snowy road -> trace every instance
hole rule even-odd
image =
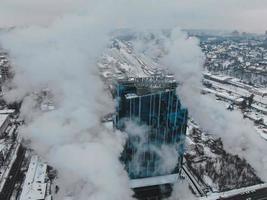
[[[267,200],[267,188],[262,188],[264,189],[261,189],[250,192],[244,194],[240,194],[232,197],[226,198],[222,198],[225,200]]]

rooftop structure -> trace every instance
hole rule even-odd
[[[45,200],[47,196],[47,179],[48,181],[47,174],[47,165],[39,160],[38,156],[33,156],[31,159],[27,173],[24,182],[23,188],[20,196],[20,200]]]
[[[9,123],[9,114],[0,114],[0,137],[3,137],[4,135],[4,133]]]
[[[24,149],[21,144],[21,139],[17,133],[18,123],[11,117],[14,117],[14,110],[0,110],[0,136],[1,134],[0,143],[0,199],[10,199],[15,186],[19,181],[18,177],[20,177],[21,173],[20,168],[24,158],[24,153],[25,153]]]
[[[118,80],[118,84],[120,84],[126,86],[126,84],[128,88],[135,88],[135,93],[140,96],[157,92],[168,90],[172,90],[176,88],[177,87],[177,83],[172,75],[165,76],[163,75],[153,75],[155,76],[143,77],[135,77],[122,79]],[[128,98],[131,98],[131,95],[129,93],[125,95],[130,97]]]
[[[0,50],[0,82],[2,83],[9,79],[10,77],[11,79],[10,64],[8,60],[8,55],[6,53],[2,52],[1,53],[1,48]]]

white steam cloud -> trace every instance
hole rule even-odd
[[[244,120],[240,112],[236,111],[228,112],[224,105],[216,101],[215,99],[208,95],[204,96],[200,94],[203,60],[204,56],[196,38],[191,38],[177,29],[168,34],[156,33],[154,39],[146,43],[144,38],[139,38],[142,42],[139,41],[136,46],[137,50],[144,52],[154,58],[160,58],[159,62],[166,66],[174,73],[176,78],[180,83],[178,88],[178,92],[183,104],[187,106],[189,110],[189,114],[198,122],[203,129],[222,138],[225,148],[228,152],[236,154],[246,159],[255,169],[257,174],[263,181],[267,181],[267,158],[266,153],[267,149],[266,142],[257,134],[253,125],[249,120]]]
[[[179,149],[180,148],[175,145],[171,145],[163,144],[159,146],[151,143],[148,146],[149,140],[148,136],[150,129],[148,126],[144,125],[139,125],[138,121],[133,120],[129,121],[125,121],[126,125],[125,130],[130,138],[132,138],[132,144],[136,150],[134,154],[131,162],[133,170],[137,174],[147,169],[142,165],[141,159],[144,153],[148,151],[149,152],[158,158],[158,165],[155,166],[154,173],[155,176],[163,174],[169,174],[174,170],[178,163],[178,158],[179,154],[178,153]]]
[[[76,200],[123,200],[132,199],[132,192],[129,188],[129,184],[127,175],[118,159],[122,150],[126,138],[119,132],[114,133],[102,126],[100,122],[100,117],[112,110],[114,106],[112,101],[99,78],[96,61],[108,41],[108,34],[112,31],[119,28],[132,28],[136,30],[151,29],[162,29],[176,26],[176,14],[179,3],[174,0],[156,0],[119,0],[115,2],[111,0],[92,0],[84,2],[79,0],[75,7],[76,11],[72,15],[65,16],[46,27],[29,27],[21,29],[16,29],[0,36],[0,42],[3,47],[8,50],[14,67],[15,77],[9,85],[12,89],[4,96],[10,102],[23,100],[21,114],[25,119],[25,124],[20,131],[25,138],[31,140],[32,147],[53,166],[58,169],[61,189],[57,199],[63,199],[67,195],[71,196]],[[267,181],[267,158],[265,154],[267,147],[254,131],[251,125],[243,121],[238,113],[225,111],[224,107],[208,97],[200,95],[199,90],[203,59],[203,55],[196,39],[190,38],[176,28],[167,38],[165,34],[158,34],[159,39],[144,45],[136,44],[138,48],[153,57],[156,57],[163,52],[158,50],[159,44],[164,46],[164,52],[160,61],[172,71],[181,84],[178,91],[183,103],[188,107],[191,114],[204,128],[222,137],[227,148],[233,152],[245,157],[263,178]],[[54,97],[53,99],[57,109],[53,111],[43,113],[37,108],[36,97],[32,92],[39,92],[44,88],[49,88]],[[178,186],[173,199],[180,195]],[[172,161],[166,159],[166,163],[172,166]]]
[[[14,65],[15,77],[9,85],[13,89],[4,96],[10,102],[23,100],[21,114],[25,120],[25,124],[20,131],[25,138],[31,140],[32,147],[53,166],[59,170],[59,182],[61,189],[57,199],[63,199],[66,194],[77,200],[123,200],[132,199],[132,192],[129,188],[128,177],[118,159],[122,151],[125,140],[123,134],[111,132],[101,125],[100,117],[112,110],[114,106],[98,75],[96,60],[109,40],[108,36],[111,31],[120,28],[132,28],[136,30],[151,29],[161,29],[175,27],[177,18],[175,14],[179,5],[178,1],[172,0],[167,1],[141,0],[101,0],[99,1],[89,1],[74,7],[78,10],[61,18],[46,27],[30,27],[14,30],[1,36],[0,42],[9,52]],[[161,62],[171,70],[181,84],[178,91],[183,103],[188,107],[191,115],[207,130],[222,137],[227,149],[246,158],[264,180],[267,180],[267,159],[266,155],[267,147],[255,132],[251,124],[244,121],[238,112],[227,112],[223,106],[207,96],[201,96],[199,92],[203,59],[203,55],[196,39],[190,38],[179,30],[175,28],[168,37],[164,34],[158,32],[156,40],[145,44],[135,44],[139,51],[145,52],[152,57],[162,56]],[[46,113],[40,112],[36,102],[36,97],[32,92],[39,92],[44,88],[49,88],[54,97],[53,99],[57,109]],[[171,169],[175,163],[170,158],[176,154],[171,148],[161,149],[162,155],[171,154],[163,161],[168,165],[162,170]],[[172,199],[177,199],[186,188],[177,186],[174,191]],[[159,50],[158,45],[163,45],[165,52]],[[187,195],[184,199],[191,199]]]
[[[201,47],[195,48],[196,44],[198,43],[196,39],[188,38],[187,40],[187,45],[181,45],[179,34],[175,34],[179,42],[173,42],[170,48],[168,48],[170,51],[166,60],[168,65],[175,74],[178,80],[183,80],[182,86],[178,89],[182,99],[188,107],[191,115],[200,124],[203,129],[205,129],[211,133],[217,135],[222,138],[226,149],[230,152],[238,155],[246,159],[255,169],[258,175],[265,181],[267,180],[267,157],[265,153],[267,148],[264,140],[257,134],[253,125],[249,120],[244,120],[240,112],[236,111],[232,112],[227,111],[224,105],[218,102],[213,98],[209,96],[205,96],[201,95],[199,90],[201,77],[202,65],[199,64],[203,62],[203,57],[200,48]],[[181,60],[174,56],[181,53],[181,51],[183,56]],[[187,54],[191,54],[191,58],[187,55]]]
[[[177,1],[171,0],[167,2],[162,0],[155,1],[151,0],[144,1],[140,0],[119,0],[115,3],[111,0],[102,0],[98,1],[89,1],[77,4],[77,11],[70,15],[65,16],[46,27],[26,27],[22,29],[15,29],[0,36],[1,45],[9,52],[13,65],[15,76],[10,85],[11,89],[4,97],[10,102],[23,100],[21,115],[25,120],[25,125],[19,130],[25,139],[29,139],[33,149],[59,171],[59,177],[58,181],[61,189],[56,199],[64,199],[67,195],[76,200],[123,200],[132,199],[132,192],[129,188],[128,176],[118,159],[123,148],[125,137],[119,132],[111,132],[101,125],[100,117],[113,110],[113,103],[99,78],[96,62],[108,40],[108,34],[112,31],[119,28],[149,29],[174,27],[176,19],[172,17],[176,10]],[[45,88],[49,88],[57,109],[49,112],[39,112],[36,94]],[[174,152],[168,149],[164,152]],[[170,168],[171,163],[166,160]]]
[[[100,117],[113,109],[113,102],[108,96],[98,75],[95,61],[107,41],[107,30],[85,16],[73,16],[57,22],[48,28],[32,27],[9,33],[1,43],[10,51],[11,58],[14,62],[15,77],[12,83],[13,89],[5,95],[9,101],[24,99],[20,115],[25,116],[25,125],[20,131],[25,138],[31,140],[32,147],[59,171],[59,183],[62,188],[58,198],[62,199],[67,194],[78,200],[91,199],[97,200],[110,199],[130,199],[132,194],[129,185],[127,175],[118,159],[124,144],[124,138],[120,134],[107,131],[100,123]],[[49,88],[54,97],[57,110],[43,113],[39,112],[32,92],[39,92],[44,88]]]
[[[196,200],[197,198],[193,195],[188,186],[188,183],[185,181],[183,180],[173,186],[174,189],[171,196],[168,200]]]

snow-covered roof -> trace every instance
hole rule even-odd
[[[46,189],[46,184],[45,180],[47,168],[47,165],[39,160],[38,156],[33,156],[31,159],[24,183],[22,191],[20,198],[20,200],[38,200],[45,199]]]
[[[205,75],[216,80],[225,82],[230,80],[233,78],[228,76],[222,75],[214,75],[208,72],[203,72],[203,75]]]
[[[130,180],[130,188],[137,188],[149,186],[159,185],[168,184],[172,184],[176,182],[177,182],[178,178],[178,174],[172,174],[170,175],[158,176],[154,177],[142,178],[138,179],[134,179]]]
[[[0,152],[2,152],[6,147],[7,146],[3,143],[0,143]]]
[[[260,184],[247,187],[239,188],[241,189],[236,189],[220,193],[212,193],[209,195],[205,197],[201,197],[200,200],[215,200],[225,198],[234,197],[236,195],[243,194],[248,192],[258,190],[267,187],[267,185],[265,182],[264,184]]]
[[[138,96],[134,93],[130,93],[125,95],[126,99],[128,99],[137,98]]]
[[[2,126],[7,119],[9,115],[10,114],[0,114],[0,127],[2,127]]]
[[[267,140],[267,129],[265,128],[260,128],[256,127],[255,130],[256,128],[257,133],[259,133],[259,134],[263,139]]]
[[[156,62],[152,59],[144,54],[145,53],[136,52],[132,50],[133,47],[131,43],[126,43],[119,40],[114,40],[114,46],[106,51],[98,65],[101,69],[101,72],[104,78],[109,79],[114,79],[116,80],[120,78],[135,77],[145,77],[153,75],[160,73],[166,74],[168,72]]]
[[[4,110],[0,110],[0,114],[11,114],[15,112],[15,110],[13,109],[2,109]]]
[[[267,95],[267,89],[265,88],[253,88],[254,92],[260,95]]]

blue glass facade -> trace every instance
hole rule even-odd
[[[117,84],[116,93],[117,104],[116,109],[116,117],[114,122],[115,127],[126,132],[132,132],[126,128],[128,121],[133,121],[134,123],[147,128],[141,132],[142,136],[138,134],[128,134],[128,139],[120,159],[125,163],[125,167],[131,179],[163,175],[175,173],[179,173],[180,167],[182,161],[184,146],[184,141],[187,124],[187,109],[182,108],[180,101],[176,93],[176,83],[172,83],[168,84],[163,87],[151,87],[149,85],[141,85],[134,81],[122,81]],[[163,170],[159,170],[161,164],[161,160],[156,150],[154,149],[161,149],[162,145],[175,147],[175,149],[178,153],[179,156],[172,158],[177,159],[178,165],[171,171],[167,172]]]

